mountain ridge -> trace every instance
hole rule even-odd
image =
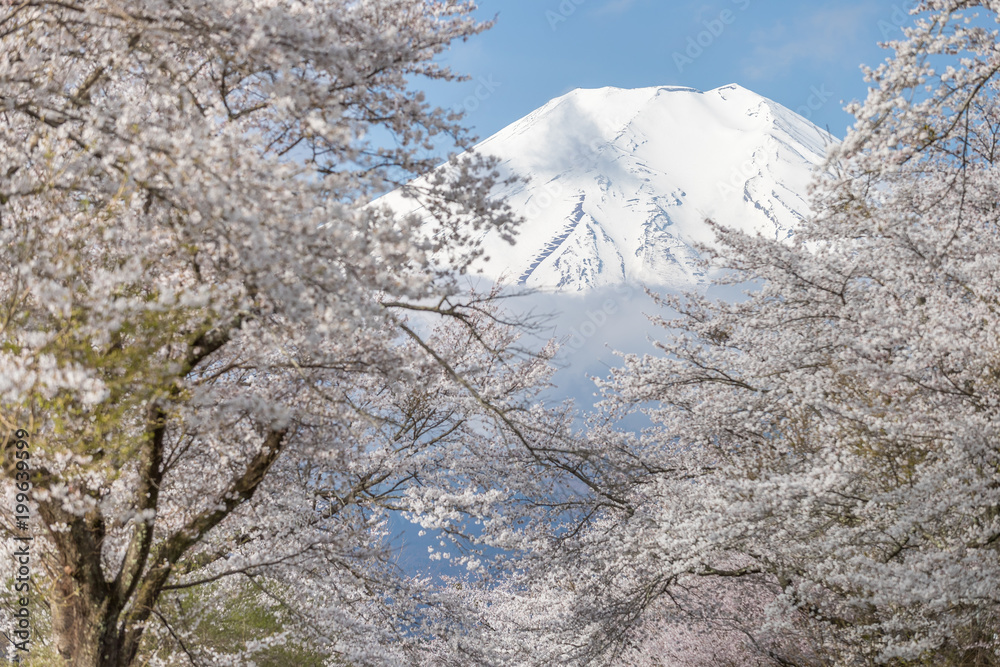
[[[491,232],[478,239],[489,259],[472,267],[493,280],[517,275],[517,283],[529,288],[572,292],[625,283],[644,283],[686,289],[709,280],[699,264],[696,245],[714,240],[706,218],[723,225],[780,238],[788,237],[798,220],[808,214],[807,186],[835,138],[785,107],[734,83],[705,92],[677,86],[624,89],[611,87],[574,90],[551,101],[477,144],[475,151],[498,158],[500,173],[519,177],[519,182],[497,190],[526,220],[513,247]],[[417,211],[420,206],[397,191],[383,199],[401,213]]]

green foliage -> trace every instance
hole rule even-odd
[[[164,596],[161,606],[162,619],[168,623],[175,636],[169,633],[149,634],[139,658],[141,664],[152,657],[169,658],[184,664],[184,650],[178,644],[183,641],[185,648],[196,656],[208,651],[224,654],[242,653],[249,650],[252,643],[280,634],[286,626],[297,622],[293,610],[286,608],[269,595],[268,586],[273,585],[256,578],[234,582],[218,582]],[[250,656],[256,667],[322,667],[330,664],[331,656],[317,647],[301,643],[281,643],[251,652]]]

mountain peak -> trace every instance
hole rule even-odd
[[[696,245],[714,240],[706,220],[783,239],[807,212],[806,187],[834,138],[794,112],[735,83],[705,92],[675,85],[624,90],[620,88],[576,89],[553,100],[482,142],[476,150],[499,157],[501,169],[523,180],[500,193],[527,219],[512,247],[490,233],[480,240],[491,260],[476,267],[489,277],[514,276],[527,287],[575,291],[630,281],[689,288],[707,279],[697,263]]]

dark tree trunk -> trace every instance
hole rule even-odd
[[[89,595],[79,587],[77,582],[67,578],[69,583],[57,586],[59,599],[52,599],[52,628],[58,653],[65,662],[65,667],[129,667],[135,662],[141,632],[137,629],[128,630],[121,627],[122,614],[109,606],[109,598],[100,594]]]
[[[128,663],[122,661],[118,647],[116,621],[110,608],[104,582],[89,582],[70,575],[65,575],[55,585],[51,602],[53,634],[57,651],[68,667],[126,667]]]

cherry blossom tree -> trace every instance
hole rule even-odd
[[[654,426],[615,448],[635,454],[620,507],[605,505],[590,529],[576,533],[559,575],[547,575],[575,592],[556,640],[569,658],[584,664],[610,662],[694,577],[724,581],[731,590],[762,585],[773,592],[759,612],[741,620],[748,637],[770,635],[790,641],[761,651],[762,664],[905,665],[992,665],[1000,663],[1000,180],[996,161],[1000,144],[998,2],[924,0],[913,9],[914,20],[883,65],[866,72],[871,85],[867,100],[851,108],[858,121],[844,142],[833,148],[826,175],[817,180],[813,211],[788,243],[718,229],[721,245],[713,259],[732,270],[731,283],[756,285],[742,301],[719,302],[697,295],[661,300],[678,315],[660,318],[665,334],[658,355],[624,357],[624,367],[605,384],[610,415],[644,410]],[[699,618],[710,618],[711,606],[692,599],[685,606]]]
[[[33,632],[26,647],[74,667],[144,664],[244,664],[285,644],[341,664],[402,664],[421,647],[432,615],[442,623],[461,622],[460,599],[424,580],[403,575],[389,551],[393,518],[405,512],[457,540],[454,560],[472,570],[480,566],[475,520],[488,523],[484,533],[502,533],[517,477],[501,492],[486,487],[511,461],[532,460],[534,439],[561,431],[565,419],[531,406],[532,392],[548,378],[545,356],[522,355],[515,344],[517,329],[503,320],[490,295],[467,295],[455,276],[477,254],[469,240],[490,227],[510,236],[516,221],[505,205],[487,196],[497,179],[489,163],[466,155],[424,181],[424,196],[436,219],[432,235],[421,222],[368,204],[374,196],[432,170],[443,137],[460,149],[469,144],[456,115],[429,106],[413,85],[456,77],[433,60],[450,44],[487,28],[470,18],[472,3],[455,0],[200,1],[17,0],[0,5],[0,338],[0,420],[3,431],[5,549],[13,550],[11,537],[31,535]],[[197,619],[219,618],[236,600],[271,614],[273,630],[234,646],[200,645]],[[30,519],[16,523],[17,493],[29,495]]]
[[[768,603],[776,597],[775,587],[762,576],[751,582],[689,575],[674,582],[667,596],[645,601],[630,599],[631,610],[638,619],[630,623],[621,615],[610,625],[597,612],[596,605],[608,602],[608,595],[590,597],[578,586],[581,579],[563,576],[537,577],[537,571],[531,576],[489,587],[460,585],[477,622],[464,628],[464,633],[446,637],[432,644],[422,664],[460,667],[467,664],[492,665],[602,664],[636,667],[743,667],[788,664],[807,664],[811,656],[801,635],[763,631],[749,620],[759,618]],[[622,561],[631,567],[635,562],[627,557]],[[551,574],[561,569],[549,567]]]

